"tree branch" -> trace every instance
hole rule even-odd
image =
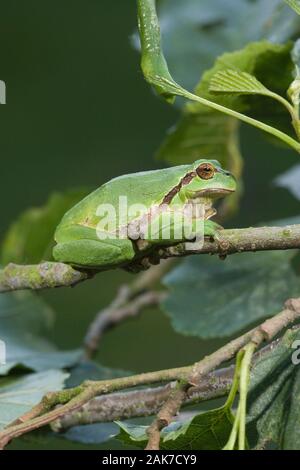
[[[119,392],[94,398],[82,406],[80,409],[73,413],[66,414],[52,423],[51,428],[57,432],[61,432],[69,428],[74,426],[114,421],[139,417],[144,417],[157,414],[169,396],[176,382],[172,382],[164,386],[154,387],[144,389],[125,392]],[[191,387],[188,392],[183,405],[189,405],[221,397],[225,395],[229,392],[231,386],[234,366],[226,367],[208,375],[198,387]]]
[[[149,439],[145,450],[159,450],[160,446],[160,434],[161,430],[169,425],[180,410],[182,404],[186,398],[188,388],[188,384],[184,383],[177,383],[175,388],[170,392],[168,396],[158,413],[156,418],[148,428],[147,433]]]
[[[104,333],[108,330],[114,327],[125,320],[138,316],[145,307],[156,306],[166,297],[166,292],[149,291],[140,295],[126,305],[119,307],[118,308],[114,302],[114,305],[102,311],[91,325],[85,340],[86,352],[87,357],[89,358],[93,357],[99,346],[99,343]]]
[[[217,231],[214,240],[205,239],[204,244],[201,248],[190,251],[186,251],[185,244],[181,244],[160,249],[159,254],[160,258],[168,258],[179,257],[198,254],[211,254],[228,255],[237,253],[274,250],[281,250],[296,249],[300,248],[300,224],[280,227],[261,227],[238,229],[227,229]]]
[[[153,266],[148,270],[138,275],[132,283],[121,286],[114,300],[109,306],[97,313],[95,318],[89,327],[84,340],[86,358],[92,358],[97,351],[103,335],[107,330],[112,328],[126,319],[131,318],[140,314],[143,308],[159,304],[166,294],[163,292],[148,291],[151,287],[156,285],[163,276],[169,269],[172,260],[163,260],[159,265]]]
[[[224,256],[231,254],[253,251],[300,249],[300,224],[281,227],[265,227],[238,229],[229,229],[216,231],[215,240],[205,239],[204,244],[201,248],[193,250],[187,250],[185,242],[169,247],[162,247],[157,250],[158,258],[163,259],[179,257],[198,254],[217,254]],[[40,289],[67,286],[72,286],[93,276],[96,271],[80,271],[62,263],[45,262],[38,265],[30,265],[26,266],[20,265],[10,264],[0,272],[0,292],[5,292],[23,289]]]
[[[91,277],[93,273],[89,273],[75,270],[71,266],[61,263],[49,262],[45,262],[37,265],[22,265],[10,264],[0,271],[0,293],[11,291],[22,290],[27,289],[38,290],[46,288],[52,288],[65,286],[69,287],[77,284]]]
[[[104,381],[86,381],[81,386],[49,394],[30,412],[20,418],[17,424],[9,426],[0,433],[0,449],[5,447],[12,439],[28,432],[46,425],[67,414],[78,411],[86,403],[98,396],[134,387],[164,382],[180,381],[186,382],[190,387],[200,385],[204,377],[223,362],[230,360],[240,349],[251,341],[257,344],[262,340],[269,341],[285,327],[300,318],[300,299],[292,299],[286,302],[284,311],[264,322],[259,326],[224,346],[210,356],[195,364],[190,366],[147,373]]]
[[[57,432],[62,432],[74,426],[99,423],[141,417],[145,417],[157,414],[167,399],[175,384],[176,383],[172,382],[164,386],[154,387],[138,390],[114,393],[93,398],[74,413],[66,414],[52,423],[51,428]],[[187,392],[182,405],[186,406],[222,397],[228,394],[231,387],[235,366],[232,365],[225,368],[215,370],[204,377],[199,385],[190,387]],[[252,367],[265,355],[278,346],[283,338],[278,338],[260,350],[253,356]]]

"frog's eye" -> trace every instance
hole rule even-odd
[[[214,166],[208,163],[203,163],[196,169],[197,175],[202,179],[207,180],[213,178],[214,174],[215,174],[215,170]]]

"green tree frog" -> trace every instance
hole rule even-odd
[[[236,182],[233,176],[214,160],[201,159],[189,165],[183,165],[169,168],[126,175],[112,179],[93,192],[66,213],[56,230],[55,237],[56,244],[53,251],[54,259],[83,269],[104,270],[116,267],[122,267],[130,270],[141,262],[144,267],[154,263],[161,246],[169,246],[195,238],[194,229],[201,218],[203,222],[202,236],[213,237],[218,225],[209,219],[217,212],[212,206],[214,201],[235,191]],[[183,220],[182,215],[186,213],[186,207],[193,208],[188,219],[192,227],[188,235],[182,230]]]

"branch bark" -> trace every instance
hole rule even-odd
[[[172,421],[179,411],[184,400],[186,399],[188,387],[188,384],[177,383],[175,389],[170,392],[167,398],[158,413],[156,418],[148,428],[147,433],[149,439],[145,450],[159,450],[160,446],[160,434],[161,430],[169,425]]]
[[[201,248],[190,251],[186,251],[185,244],[181,244],[169,247],[163,248],[159,251],[159,258],[168,258],[179,257],[198,254],[218,254],[224,256],[237,253],[274,250],[281,250],[296,249],[300,248],[300,224],[280,227],[259,227],[239,229],[227,229],[217,231],[214,240],[205,239],[204,244]]]
[[[37,265],[17,265],[12,263],[6,266],[4,269],[0,270],[0,293],[11,291],[30,289],[33,290],[39,290],[47,288],[65,287],[73,286],[91,277],[94,274],[76,270],[70,266],[62,263],[49,262],[45,262]]]
[[[73,413],[66,414],[52,423],[51,428],[57,432],[61,432],[74,426],[114,421],[119,420],[156,415],[159,411],[167,399],[174,388],[175,382],[172,382],[164,386],[154,387],[138,390],[114,393],[97,397],[84,404],[80,409]],[[208,375],[198,387],[191,387],[188,392],[183,405],[189,405],[222,397],[227,394],[230,389],[234,370],[234,365],[218,370]]]

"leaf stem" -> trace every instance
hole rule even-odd
[[[265,123],[233,110],[218,104],[205,99],[187,91],[181,95],[191,100],[196,101],[206,106],[236,118],[242,121],[268,133],[276,137],[284,142],[299,153],[300,153],[300,143],[280,130],[273,127]],[[285,102],[284,98],[281,99]],[[295,127],[296,133],[297,131]]]
[[[241,368],[242,363],[244,355],[244,351],[242,348],[237,355],[236,362],[235,371],[232,386],[225,406],[232,407],[237,392],[239,387]],[[238,433],[240,420],[240,407],[238,407],[236,413],[234,423],[231,432],[230,436],[227,443],[222,450],[234,450]]]
[[[239,450],[245,450],[246,444],[246,416],[247,398],[249,379],[251,363],[252,358],[254,353],[257,346],[255,343],[251,342],[244,348],[244,354],[241,366],[240,379],[240,389],[239,412],[239,444],[238,446]]]
[[[226,406],[231,407],[232,407],[239,387],[239,381],[240,377],[241,365],[244,354],[244,350],[241,350],[237,355],[234,375],[231,389],[226,402]]]

